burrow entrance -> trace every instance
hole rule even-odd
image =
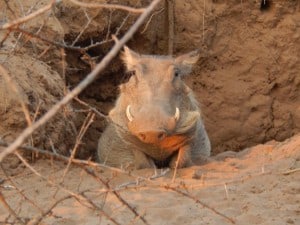
[[[261,12],[255,3],[236,4],[233,0],[230,4],[213,3],[209,5],[204,30],[202,17],[199,13],[200,9],[189,11],[190,3],[176,4],[175,54],[187,52],[198,48],[205,49],[203,55],[186,81],[193,90],[200,103],[206,127],[211,140],[214,153],[230,150],[235,151],[274,139],[280,141],[290,137],[300,131],[300,59],[299,54],[300,50],[299,37],[295,34],[300,32],[299,27],[296,22],[300,14],[299,10],[291,3],[287,5],[278,4],[266,12]],[[120,59],[116,58],[94,83],[87,88],[79,97],[89,104],[105,114],[109,111],[118,95],[118,85],[128,78]],[[150,54],[163,54],[167,48],[167,40],[165,36],[163,15],[152,18],[145,32],[140,31],[127,45],[139,52]],[[68,64],[67,75],[68,86],[73,87],[87,75],[93,66],[89,61],[99,62],[114,43],[110,42],[87,51],[85,55],[77,51],[68,51],[66,59]],[[101,118],[97,118],[88,131],[84,139],[83,148],[86,156],[95,152],[98,140],[107,123]],[[81,39],[76,45],[83,47],[89,46],[93,42],[104,40],[105,36],[90,32],[89,36]],[[71,42],[80,32],[67,35],[64,41]],[[81,124],[85,114],[81,113],[77,126]]]

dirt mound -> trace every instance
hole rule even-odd
[[[39,160],[31,166],[42,175],[38,176],[29,169],[22,166],[11,168],[11,163],[4,161],[3,166],[8,177],[0,170],[1,182],[1,192],[7,203],[16,212],[19,219],[32,223],[38,221],[42,224],[48,225],[83,224],[145,224],[143,220],[152,225],[157,224],[233,224],[232,219],[237,224],[265,225],[270,224],[299,224],[299,192],[300,136],[298,135],[282,143],[272,142],[247,149],[239,153],[235,153],[219,155],[213,160],[205,165],[179,170],[173,182],[174,171],[154,171],[150,169],[136,171],[129,174],[121,171],[90,166],[71,166],[68,171],[65,164],[58,161]],[[17,224],[15,218],[9,215],[8,209],[0,204],[0,221]]]
[[[7,82],[3,73],[0,77],[0,120],[2,121],[0,125],[0,132],[2,141],[11,142],[27,127],[29,123],[37,119],[51,108],[57,101],[63,97],[65,88],[64,81],[57,72],[51,69],[48,65],[43,62],[33,58],[25,52],[21,51],[17,54],[11,54],[9,50],[11,43],[6,42],[6,46],[1,49],[0,60],[2,66],[7,69],[8,76],[12,79],[13,84]],[[72,128],[73,113],[69,105],[62,110],[48,123],[32,135],[28,142],[29,145],[36,146],[46,149],[50,149],[55,150],[60,153],[67,154],[73,143],[75,136],[75,131],[73,126]],[[29,122],[26,117],[20,102],[22,102],[29,113]],[[16,86],[18,93],[14,92],[14,86]]]

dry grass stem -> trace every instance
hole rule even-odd
[[[282,174],[287,175],[292,174],[290,173],[295,173],[300,171],[300,168],[298,168],[294,169],[288,170],[282,173]]]
[[[11,215],[16,219],[22,224],[26,224],[25,223],[21,218],[20,219],[16,212],[12,209],[5,199],[5,198],[1,192],[0,190],[0,201],[5,208],[9,211],[10,215]]]
[[[72,162],[72,159],[74,159],[77,151],[81,143],[83,137],[90,125],[93,123],[95,115],[93,112],[90,112],[87,116],[82,126],[78,135],[77,136],[74,148],[73,149],[67,165],[65,169],[62,177],[62,181],[61,181],[62,183],[69,169]]]
[[[167,6],[168,24],[168,53],[169,55],[173,55],[174,45],[174,32],[175,28],[174,17],[174,0],[167,0],[166,2]]]
[[[176,188],[168,186],[164,187],[168,190],[169,189],[177,193],[193,200],[198,204],[199,204],[203,207],[208,209],[214,213],[222,217],[228,221],[232,224],[235,224],[235,220],[229,217],[218,211],[214,208],[201,201],[197,198],[191,195]]]
[[[166,9],[164,7],[160,9],[153,13],[148,20],[144,27],[144,28],[140,33],[142,34],[146,32],[150,23],[151,23],[152,19],[157,15],[161,13]]]
[[[140,218],[140,219],[143,223],[148,225],[149,224],[145,218],[137,212],[137,210],[133,207],[121,196],[119,192],[111,188],[110,185],[99,176],[96,175],[94,171],[87,169],[85,169],[85,171],[97,180],[101,182],[107,190],[111,190],[111,193],[115,195],[120,202],[124,205],[134,214],[136,218]]]
[[[115,9],[127,11],[131,13],[140,14],[145,12],[146,10],[146,8],[139,8],[141,9],[126,6],[115,4],[110,4],[92,3],[86,3],[75,0],[68,0],[72,3],[82,7],[89,8],[100,8]]]
[[[21,18],[19,18],[11,22],[5,24],[1,26],[0,25],[0,30],[5,30],[9,29],[18,25],[29,21],[46,12],[52,8],[57,2],[60,2],[57,0],[52,0],[49,4],[34,12],[29,14],[30,15],[25,16]]]

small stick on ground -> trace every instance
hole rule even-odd
[[[37,216],[29,221],[26,225],[36,225],[40,224],[41,221],[45,218],[46,218],[47,215],[51,213],[54,208],[60,203],[70,198],[73,198],[71,197],[73,196],[70,195],[66,196],[58,200],[53,204],[46,210],[40,215]]]
[[[2,164],[0,164],[0,168],[1,168],[3,173],[8,181],[11,183],[18,193],[22,196],[23,200],[24,200],[24,199],[41,212],[43,212],[43,210],[32,200],[23,193],[23,190],[20,189],[17,184],[13,179],[13,178],[8,175],[5,169]]]
[[[74,159],[77,152],[78,148],[80,145],[83,137],[90,125],[93,123],[95,115],[93,112],[90,112],[87,116],[84,122],[76,139],[75,145],[71,153],[71,155],[69,159],[68,163],[62,177],[62,181],[60,182],[63,182],[66,175],[69,169],[72,162],[72,159]]]
[[[148,225],[149,224],[144,217],[137,212],[127,201],[123,199],[119,193],[115,190],[111,189],[111,188],[108,183],[104,181],[101,177],[97,176],[94,171],[90,170],[86,168],[85,167],[85,171],[90,175],[103,184],[107,190],[111,190],[111,191],[123,205],[124,205],[137,217],[135,218],[140,218],[140,221],[141,219],[143,223]]]
[[[14,211],[6,201],[2,193],[1,192],[0,190],[0,201],[4,207],[8,210],[10,214],[22,224],[26,224],[25,223],[24,221],[21,220],[23,219],[19,218],[15,211]]]
[[[299,172],[300,170],[300,168],[295,168],[297,169],[288,170],[282,173],[284,175],[288,175],[292,173]]]
[[[235,224],[235,223],[234,219],[231,218],[218,211],[214,208],[210,206],[205,203],[204,203],[195,197],[190,195],[191,194],[189,194],[177,189],[178,188],[167,186],[164,187],[168,190],[169,189],[175,192],[188,198],[193,200],[198,204],[199,204],[205,208],[209,209],[210,210],[216,214],[224,218],[230,222],[230,223]]]
[[[178,168],[179,161],[181,158],[182,151],[178,151],[178,153],[176,163],[174,170],[173,176],[172,179],[172,183],[176,182],[175,181]]]

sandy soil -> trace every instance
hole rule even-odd
[[[173,179],[174,171],[157,171],[158,175],[154,178],[149,178],[154,175],[154,171],[149,169],[137,171],[133,171],[129,174],[108,169],[91,167],[84,169],[77,166],[71,166],[63,179],[67,164],[61,162],[44,159],[30,165],[43,177],[38,176],[23,165],[12,166],[10,162],[3,165],[9,177],[0,172],[1,180],[0,190],[6,201],[21,219],[32,222],[36,219],[41,219],[40,224],[50,225],[84,224],[88,225],[97,224],[144,224],[142,218],[149,224],[212,224],[245,224],[262,224],[267,225],[300,224],[300,188],[299,184],[300,176],[300,136],[298,135],[282,143],[272,142],[244,150],[238,153],[229,152],[216,156],[207,164],[179,170],[174,181]],[[1,204],[0,209],[0,218],[1,224],[10,224],[15,220]],[[137,212],[138,217],[127,207],[131,207]],[[116,193],[123,199],[126,205],[116,197]],[[103,211],[109,217],[103,216]],[[107,185],[103,185],[100,179]]]

